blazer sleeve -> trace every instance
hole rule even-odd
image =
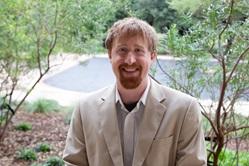
[[[192,101],[188,107],[184,119],[181,129],[181,130],[178,143],[177,152],[176,165],[179,166],[203,166],[207,165],[206,158],[206,151],[204,135],[202,127],[200,107],[196,100],[192,100]]]
[[[80,111],[80,104],[78,104],[78,105],[74,111],[72,116],[70,126],[67,137],[66,142],[65,148],[63,154],[63,159],[66,165],[71,166],[89,166],[86,151],[86,146],[84,137],[84,133],[82,121]]]

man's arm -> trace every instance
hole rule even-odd
[[[193,99],[189,106],[184,119],[181,130],[178,143],[177,154],[176,165],[179,166],[203,166],[207,165],[206,160],[206,151],[204,135],[202,128],[201,117],[201,112],[198,103],[194,100]]]
[[[79,103],[77,107],[74,111],[71,121],[70,126],[67,137],[66,141],[66,145],[63,154],[63,160],[65,161],[66,165],[73,166],[89,166],[86,151],[86,147],[84,137],[82,121],[80,111],[80,105]]]

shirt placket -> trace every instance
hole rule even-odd
[[[131,166],[132,164],[134,151],[135,137],[135,112],[130,112],[126,117],[125,119],[124,126],[123,138],[124,142],[124,165],[127,166]]]

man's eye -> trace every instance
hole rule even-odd
[[[118,52],[124,53],[127,52],[127,49],[125,48],[120,48],[119,47]]]
[[[135,49],[135,52],[141,52],[141,50],[139,49]]]
[[[144,51],[142,49],[138,48],[134,50],[136,51],[134,52],[139,53],[143,53]]]

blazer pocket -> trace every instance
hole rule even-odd
[[[153,143],[162,142],[167,142],[172,140],[173,139],[173,135],[169,135],[171,136],[163,137],[158,137],[154,138]]]
[[[173,141],[173,136],[170,136],[170,137],[155,139],[152,143],[148,156],[146,160],[146,165],[166,166],[170,165],[169,164],[169,161],[171,157],[170,157]]]

